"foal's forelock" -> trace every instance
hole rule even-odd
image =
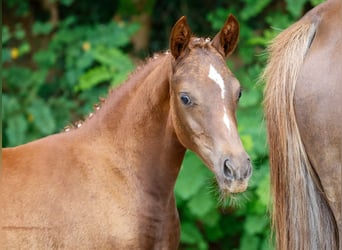
[[[193,47],[206,48],[210,45],[211,39],[209,38],[200,38],[194,37],[196,38],[192,38],[192,39],[189,46],[195,48]]]

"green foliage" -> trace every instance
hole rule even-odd
[[[287,4],[287,10],[295,17],[299,17],[301,13],[305,3],[308,1],[306,0],[286,0]]]
[[[65,126],[76,117],[81,117],[90,111],[92,104],[97,102],[98,95],[105,95],[109,86],[113,86],[122,82],[134,67],[132,61],[122,50],[129,42],[132,35],[138,28],[138,24],[119,23],[111,21],[105,24],[85,25],[77,25],[77,17],[70,16],[61,20],[55,32],[51,23],[39,21],[34,22],[31,30],[24,30],[21,23],[15,24],[11,31],[5,24],[2,28],[2,44],[3,48],[2,59],[3,102],[2,109],[3,131],[2,142],[4,146],[13,146],[60,131]],[[48,37],[49,42],[40,48],[32,50],[30,44],[38,41],[42,37]],[[30,41],[28,33],[32,34],[37,40]],[[83,109],[78,108],[83,102],[87,103]],[[21,4],[9,1],[14,7]],[[71,1],[63,1],[65,5]]]

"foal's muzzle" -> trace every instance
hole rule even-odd
[[[220,183],[220,188],[231,193],[237,193],[245,191],[247,188],[249,179],[252,173],[252,167],[250,159],[247,155],[246,157],[241,157],[233,159],[234,158],[227,158],[223,160],[222,166],[223,178],[221,179],[222,183]]]

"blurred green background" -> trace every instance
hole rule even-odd
[[[239,44],[236,52],[226,61],[243,86],[243,93],[238,111],[239,132],[245,147],[253,160],[254,172],[248,189],[244,194],[221,200],[218,194],[213,176],[198,158],[191,152],[187,152],[175,189],[181,221],[181,242],[180,249],[236,249],[247,250],[274,249],[270,235],[269,210],[269,177],[267,145],[262,110],[262,96],[263,86],[258,80],[266,61],[265,47],[273,37],[300,17],[309,9],[318,4],[322,0],[237,0],[233,1],[221,0],[110,0],[93,1],[59,0],[4,0],[2,7],[2,147],[15,146],[54,133],[62,131],[64,127],[84,118],[93,109],[93,105],[99,102],[100,97],[105,98],[109,88],[122,83],[138,62],[143,59],[168,48],[169,32],[180,16],[186,15],[193,31],[197,36],[213,37],[221,27],[229,13],[233,13],[239,20],[241,29]]]

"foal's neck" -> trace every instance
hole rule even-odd
[[[120,171],[125,172],[130,171],[132,174],[131,181],[136,181],[135,185],[158,201],[167,201],[173,194],[174,185],[185,153],[185,149],[179,142],[175,134],[171,119],[170,108],[170,88],[169,84],[171,72],[171,55],[160,55],[160,58],[153,59],[131,77],[129,81],[119,88],[111,93],[106,102],[96,116],[96,123],[100,128],[101,134],[105,135],[105,139],[113,152],[113,156],[118,163]]]

